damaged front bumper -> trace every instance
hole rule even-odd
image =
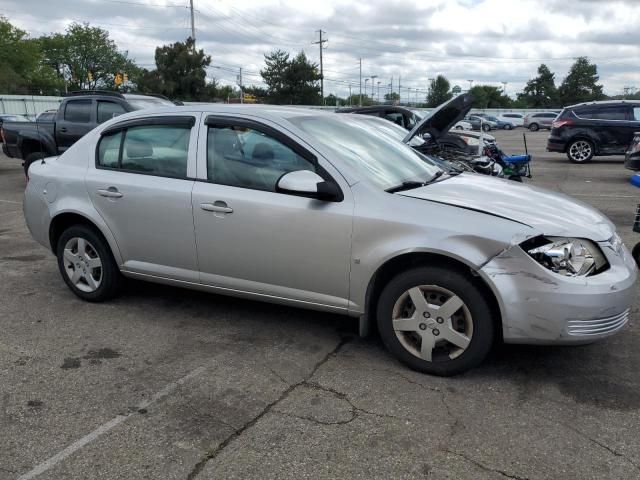
[[[515,246],[495,257],[481,269],[480,273],[492,288],[498,299],[503,319],[503,338],[506,343],[557,344],[588,343],[614,334],[626,325],[634,295],[637,270],[635,263],[626,247],[622,245],[616,247],[608,242],[598,242],[610,266],[607,270],[594,276],[580,277],[570,277],[557,274],[538,264],[520,246]]]

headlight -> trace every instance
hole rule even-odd
[[[543,266],[556,273],[566,276],[587,276],[599,272],[603,267],[607,266],[607,262],[603,254],[597,245],[587,239],[552,237],[538,237],[524,243],[523,247],[531,257]]]
[[[460,136],[467,145],[471,146],[475,146],[479,145],[479,140],[476,138],[464,136]]]

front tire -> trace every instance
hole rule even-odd
[[[505,125],[504,129],[507,130],[511,130],[513,128],[511,124],[506,124],[508,125]]]
[[[521,183],[523,183],[523,180],[521,176],[519,175],[512,175],[508,177],[508,180],[515,181]]]
[[[539,129],[539,125],[537,123],[533,123],[529,125],[529,130],[533,132],[538,131]]]
[[[590,141],[582,139],[578,139],[571,142],[567,149],[567,156],[570,161],[574,163],[586,163],[590,161],[593,157],[595,152],[594,145]]]
[[[97,302],[108,300],[117,294],[121,278],[120,273],[109,247],[103,237],[92,228],[85,225],[74,225],[63,232],[58,241],[56,251],[59,269],[64,281],[74,294],[86,301]]]
[[[379,332],[387,349],[410,368],[426,373],[443,376],[457,375],[479,365],[490,351],[494,337],[494,325],[491,309],[483,294],[467,275],[442,267],[421,267],[401,273],[391,280],[382,291],[377,306],[377,320]]]

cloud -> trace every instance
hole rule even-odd
[[[619,93],[626,84],[640,86],[640,78],[635,64],[640,36],[635,23],[640,16],[640,0],[605,2],[599,0],[434,0],[430,1],[372,0],[365,2],[329,0],[311,3],[294,0],[244,0],[241,4],[232,0],[196,0],[197,45],[211,55],[213,65],[225,67],[210,69],[209,74],[224,83],[235,83],[234,68],[242,66],[246,83],[259,84],[264,54],[277,47],[292,52],[304,50],[312,60],[318,61],[317,30],[322,27],[329,42],[324,53],[325,91],[346,95],[349,87],[359,89],[359,58],[363,64],[363,76],[378,75],[383,95],[393,75],[395,91],[400,75],[404,87],[427,89],[428,79],[438,73],[446,75],[454,85],[468,86],[467,79],[497,85],[508,81],[508,91],[513,93],[521,89],[528,79],[535,76],[539,63],[545,63],[554,71],[558,82],[564,77],[575,57],[585,55],[598,64],[600,77],[608,93]],[[62,31],[71,21],[85,21],[109,30],[111,37],[139,63],[149,68],[153,64],[155,46],[182,40],[190,34],[188,10],[175,0],[66,0],[62,10],[58,2],[40,0],[3,0],[3,13],[13,22],[36,36],[52,31]]]

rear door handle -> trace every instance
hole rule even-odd
[[[67,128],[65,127],[61,127],[59,130],[60,132],[65,133],[67,132]]]
[[[120,198],[124,195],[118,191],[115,187],[110,187],[107,189],[100,189],[98,190],[98,194],[104,197],[111,198]]]
[[[226,202],[219,201],[214,202],[216,203],[201,203],[200,208],[206,211],[220,213],[224,213],[228,214],[233,213],[233,209],[227,206]]]

